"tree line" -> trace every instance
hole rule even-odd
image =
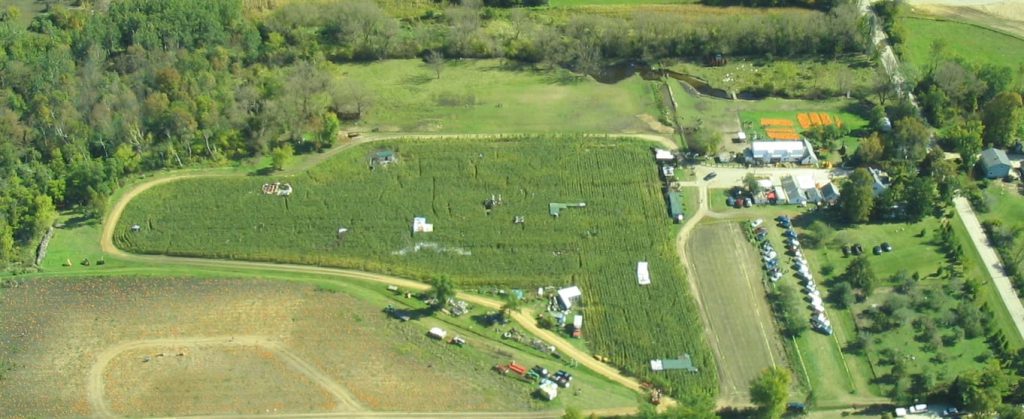
[[[714,52],[784,56],[804,54],[834,54],[863,50],[866,41],[853,6],[822,12],[767,14],[748,13],[685,20],[651,12],[617,18],[583,13],[547,14],[542,10],[485,7],[477,0],[439,7],[417,17],[395,18],[371,0],[283,3],[253,0],[121,0],[67,8],[56,5],[36,16],[26,28],[18,22],[21,11],[11,6],[0,14],[0,183],[0,264],[30,260],[31,249],[61,210],[79,209],[87,215],[102,216],[108,197],[126,177],[146,171],[202,164],[219,165],[270,153],[278,167],[294,153],[314,152],[332,145],[342,120],[358,118],[372,107],[374,96],[357,81],[332,76],[329,63],[419,57],[442,63],[443,59],[497,57],[532,65],[564,66],[582,72],[593,71],[612,61],[695,57]],[[529,6],[534,2],[512,2],[507,4]]]

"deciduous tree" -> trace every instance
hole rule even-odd
[[[869,219],[874,205],[873,182],[873,178],[867,169],[860,168],[855,170],[841,186],[841,194],[839,200],[839,208],[844,220],[850,223],[866,223]]]
[[[995,147],[1004,148],[1008,147],[1014,143],[1014,137],[1021,126],[1024,106],[1021,95],[1015,92],[1003,92],[998,94],[984,106],[982,117],[984,128],[983,138],[986,144],[990,144]]]
[[[751,400],[758,408],[760,418],[775,419],[780,418],[785,411],[785,404],[789,394],[789,386],[791,381],[791,377],[789,371],[781,367],[772,367],[764,370],[750,382],[750,396]]]

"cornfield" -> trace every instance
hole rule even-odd
[[[493,140],[404,140],[358,146],[294,178],[240,177],[188,179],[152,188],[130,203],[122,216],[115,239],[119,247],[134,252],[296,263],[360,269],[422,279],[446,274],[464,288],[486,285],[534,289],[539,286],[577,284],[582,290],[589,348],[643,379],[650,376],[649,359],[691,354],[700,372],[660,371],[676,396],[714,396],[717,389],[716,367],[702,331],[702,324],[675,251],[674,234],[649,144],[634,140],[548,137]],[[263,183],[288,182],[295,191],[288,197],[262,194]],[[648,260],[653,284],[641,288],[636,281],[636,261]],[[397,163],[371,167],[371,157],[381,149],[395,151]],[[548,214],[548,203],[587,203],[584,208],[567,208],[556,218]],[[433,233],[411,233],[412,218],[422,216],[434,227]],[[484,203],[493,197],[502,201],[487,211]],[[133,223],[143,228],[132,233]],[[525,223],[512,222],[521,215]]]

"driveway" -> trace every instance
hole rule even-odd
[[[808,175],[814,179],[815,183],[822,184],[830,182],[833,176],[840,176],[839,172],[827,169],[799,168],[773,168],[753,167],[749,168],[729,167],[697,166],[695,170],[697,182],[702,186],[706,186],[710,188],[728,188],[742,185],[744,178],[749,172],[760,178],[766,177],[772,180],[773,184],[780,185],[782,176],[791,175],[797,176]],[[703,182],[704,176],[711,172],[717,173],[716,178]]]
[[[1004,274],[1001,263],[995,250],[989,243],[978,218],[965,197],[955,197],[954,202],[957,211],[963,220],[969,235],[974,243],[988,272],[993,279],[997,290],[1012,318],[1015,326],[1019,334],[1024,338],[1024,306],[1013,288],[1009,278]]]

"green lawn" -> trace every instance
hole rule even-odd
[[[641,378],[650,376],[649,359],[690,352],[700,369],[699,374],[667,373],[678,394],[711,395],[715,388],[715,369],[674,248],[675,229],[669,217],[649,142],[623,139],[583,139],[522,137],[498,140],[400,140],[356,146],[304,174],[286,180],[275,177],[231,177],[191,179],[154,187],[128,204],[114,238],[120,247],[136,252],[285,262],[354,268],[423,279],[446,274],[463,286],[496,285],[528,288],[547,285],[578,284],[583,290],[590,348]],[[379,147],[398,151],[399,163],[369,171],[367,157]],[[259,193],[262,183],[287,180],[296,190],[288,199]],[[649,261],[654,282],[649,288],[636,285],[635,266],[639,260]],[[433,233],[410,233],[413,216],[425,216],[435,225]],[[550,202],[586,202],[586,208],[567,208],[556,218],[547,214]],[[488,216],[482,201],[500,193],[505,201]],[[526,225],[513,224],[515,215],[525,216]],[[140,233],[129,233],[129,225],[143,225]],[[350,229],[340,240],[337,233],[340,226]]]
[[[584,132],[597,133],[654,132],[638,115],[647,114],[656,119],[659,113],[651,88],[653,83],[636,76],[615,84],[602,84],[585,77],[580,77],[564,69],[542,70],[505,68],[500,60],[460,60],[447,62],[439,77],[420,60],[389,60],[367,64],[346,64],[335,67],[340,81],[355,80],[371,93],[374,102],[360,124],[363,129],[377,129],[384,131],[466,133],[505,133]]]
[[[926,68],[932,60],[931,45],[936,40],[941,40],[946,43],[946,48],[950,55],[977,64],[992,64],[1010,67],[1014,74],[1024,60],[1024,39],[1019,38],[989,29],[966,23],[906,16],[899,21],[905,29],[906,39],[905,43],[900,49],[905,60],[920,69]]]
[[[897,223],[863,225],[839,230],[829,244],[819,249],[803,249],[809,264],[816,275],[824,299],[828,301],[829,282],[843,273],[853,257],[843,257],[838,245],[859,243],[865,248],[872,267],[881,282],[871,298],[854,305],[852,309],[840,309],[829,303],[829,316],[834,326],[839,345],[845,348],[858,334],[870,329],[871,322],[864,314],[871,306],[884,304],[894,292],[888,278],[901,271],[920,274],[921,280],[916,283],[917,297],[911,297],[913,301],[928,300],[940,308],[935,311],[915,309],[908,313],[908,319],[900,326],[889,330],[871,332],[869,349],[862,355],[853,355],[846,351],[847,364],[855,382],[868,383],[877,376],[882,391],[887,395],[893,386],[887,376],[892,367],[889,357],[894,354],[907,362],[908,374],[927,372],[940,381],[952,379],[958,372],[977,367],[977,358],[992,355],[983,337],[956,340],[954,344],[945,344],[936,350],[929,350],[912,325],[914,319],[923,318],[939,319],[949,315],[959,302],[959,290],[951,290],[946,287],[948,280],[934,275],[937,267],[946,265],[946,260],[936,241],[937,218],[929,218],[919,223],[911,224]],[[983,279],[976,304],[996,307],[996,327],[1006,330],[1012,325],[994,294],[995,290],[978,262],[976,252],[967,252],[965,276]],[[895,251],[877,256],[870,254],[871,248],[884,241],[891,244]],[[953,224],[957,238],[968,250],[969,240],[955,218]],[[941,324],[938,329],[943,336],[949,334],[951,329]],[[809,343],[800,347],[814,351],[817,346]],[[805,227],[810,221],[801,221],[797,224]],[[1019,341],[1011,340],[1011,346],[1019,345]],[[871,386],[872,392],[877,394],[878,390]],[[837,382],[832,388],[840,388]],[[838,381],[835,376],[828,380]],[[854,386],[861,389],[863,384]]]

